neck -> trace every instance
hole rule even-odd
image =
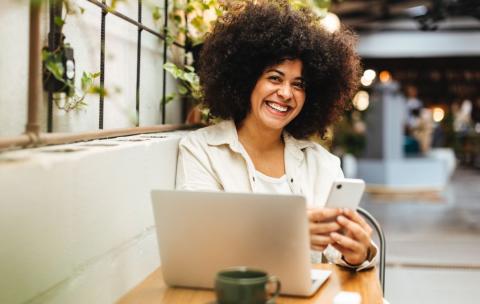
[[[254,149],[259,152],[272,150],[281,147],[283,148],[284,145],[282,137],[282,130],[268,129],[258,126],[254,123],[249,122],[245,119],[242,123],[237,126],[237,131],[239,140],[245,148],[250,149]]]

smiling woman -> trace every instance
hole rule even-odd
[[[206,40],[202,50],[198,67],[201,84],[204,89],[204,103],[210,110],[212,115],[224,119],[232,119],[237,123],[241,122],[250,110],[250,96],[259,78],[267,69],[287,59],[297,59],[302,62],[301,75],[306,92],[304,111],[286,127],[287,131],[297,138],[306,138],[314,134],[324,135],[327,127],[342,114],[349,100],[358,87],[360,75],[359,58],[354,50],[355,38],[349,31],[341,30],[332,34],[325,30],[316,16],[308,10],[304,9],[300,11],[290,8],[287,1],[259,1],[255,4],[250,1],[241,3],[238,7],[234,6],[216,25]]]
[[[251,107],[250,112],[242,123],[241,126],[250,125],[256,125],[256,128],[263,129],[269,129],[281,131],[299,114],[304,104],[305,98],[305,92],[302,75],[302,62],[297,59],[293,60],[286,60],[265,70],[259,78],[251,94]]]
[[[180,142],[176,189],[244,192],[298,194],[304,195],[309,206],[310,234],[311,248],[318,252],[324,251],[328,259],[339,264],[358,269],[371,266],[376,255],[376,247],[370,242],[371,229],[355,211],[323,208],[332,182],[343,176],[339,159],[317,144],[307,139],[311,135],[324,135],[327,127],[339,118],[357,87],[360,77],[359,59],[353,48],[354,36],[346,31],[328,33],[310,11],[292,9],[286,1],[255,1],[251,0],[232,7],[215,26],[211,35],[207,37],[199,60],[199,74],[204,93],[204,103],[215,117],[223,119],[220,123],[191,133]]]

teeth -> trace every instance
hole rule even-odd
[[[268,102],[267,105],[276,110],[280,112],[286,112],[288,109],[288,107],[286,107],[279,105],[275,103],[272,103]]]

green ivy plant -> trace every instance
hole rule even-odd
[[[81,84],[81,89],[77,88],[73,82],[63,78],[64,72],[64,68],[61,55],[58,52],[58,50],[51,52],[47,50],[42,50],[42,58],[45,68],[49,73],[49,77],[53,77],[57,80],[63,83],[65,91],[67,92],[65,97],[60,93],[53,93],[54,101],[58,109],[64,110],[68,112],[76,109],[80,109],[87,105],[84,100],[87,94],[97,94],[106,96],[106,91],[99,86],[94,84],[94,80],[100,76],[100,73],[90,73],[85,71],[82,73]],[[64,103],[62,105],[62,99],[65,99]]]
[[[169,72],[173,77],[179,81],[177,88],[178,93],[182,96],[192,96],[196,100],[201,99],[202,95],[199,78],[195,71],[194,67],[189,65],[185,65],[182,69],[170,62],[164,64],[163,68]]]
[[[92,73],[84,71],[81,78],[81,88],[76,87],[74,82],[69,80],[65,80],[63,76],[65,71],[64,70],[63,59],[61,53],[61,49],[64,47],[69,47],[69,44],[65,44],[61,41],[61,45],[56,49],[52,51],[45,49],[42,50],[42,59],[43,65],[48,72],[49,72],[48,77],[53,77],[64,85],[61,91],[66,91],[66,94],[58,93],[53,93],[53,100],[57,108],[67,112],[80,109],[86,106],[85,98],[87,94],[97,94],[105,96],[107,95],[106,90],[95,84],[95,80],[100,76],[100,72]],[[58,3],[63,5],[64,9],[64,17],[56,16],[54,20],[55,24],[61,28],[66,24],[67,16],[82,14],[86,10],[79,6],[75,0],[59,0]],[[43,0],[35,0],[39,3]],[[113,5],[116,0],[112,0]]]

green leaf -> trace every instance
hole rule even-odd
[[[167,43],[167,47],[168,46],[172,45],[175,40],[175,38],[172,34],[171,30],[168,28],[164,28],[164,32],[166,32],[166,38],[165,42]]]
[[[61,19],[63,18],[59,16],[55,16],[54,19],[54,23],[59,26],[63,26],[65,23],[64,19]]]
[[[46,61],[51,55],[52,57],[52,53],[50,52],[46,49],[42,49],[41,58],[42,56],[42,61]]]
[[[156,5],[153,9],[152,13],[152,17],[154,21],[158,21],[160,20],[162,15],[159,7],[157,6]]]
[[[97,94],[101,96],[107,96],[109,95],[105,88],[101,88],[100,86],[92,86],[88,92],[88,93],[93,94]]]
[[[192,27],[193,25],[198,31],[203,32],[205,31],[205,26],[206,28],[205,21],[201,16],[197,16],[191,20]]]
[[[297,10],[301,10],[300,9],[309,7],[309,4],[307,4],[307,1],[303,0],[291,0],[289,1],[292,7]]]
[[[31,4],[34,6],[39,6],[45,1],[43,0],[31,0]]]
[[[191,72],[189,73],[184,73],[184,77],[185,81],[187,81],[189,83],[193,83],[195,82],[195,78],[196,74]]]
[[[176,79],[181,78],[179,77],[183,76],[183,71],[180,69],[174,64],[170,62],[168,62],[163,65],[163,68],[168,72]]]
[[[313,1],[315,5],[319,8],[324,9],[328,9],[330,6],[331,0],[315,0]]]
[[[188,94],[188,90],[185,86],[181,85],[179,85],[178,88],[178,92],[180,95],[184,95]]]
[[[45,66],[48,71],[58,80],[64,82],[63,76],[64,72],[64,68],[62,63],[57,61],[46,60],[48,61],[46,63],[45,61]]]
[[[111,3],[110,8],[111,6],[111,9],[115,10],[117,5],[117,0],[112,0]]]
[[[186,7],[185,10],[186,13],[188,14],[192,13],[195,9],[194,4],[190,2]]]
[[[165,70],[173,75],[178,68],[177,67],[174,63],[168,62],[166,62],[163,66],[163,67]]]
[[[93,84],[93,79],[91,75],[87,72],[83,72],[81,80],[81,85],[82,91],[87,92],[89,92],[91,87]]]
[[[175,99],[176,94],[174,93],[167,95],[164,100],[162,99],[161,103],[163,104],[167,104],[173,100]]]
[[[177,22],[175,23],[180,24],[182,21],[182,16],[178,15],[180,14],[175,14],[173,17],[174,22]]]
[[[187,65],[186,64],[185,69],[186,71],[190,72],[194,72],[195,70],[193,66]]]

